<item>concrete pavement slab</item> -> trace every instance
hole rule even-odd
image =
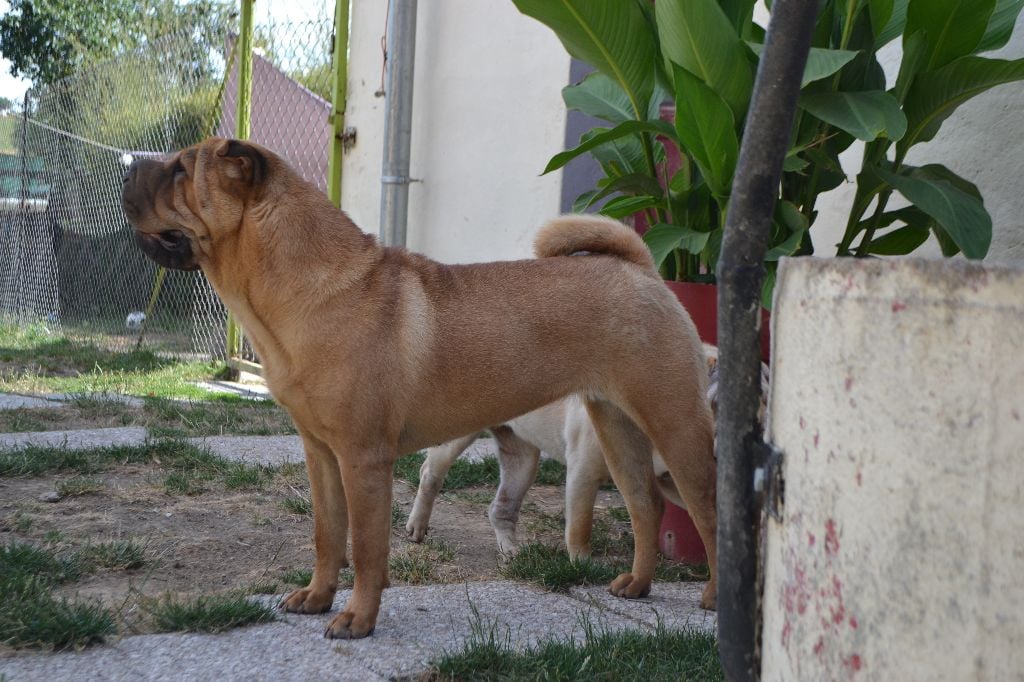
[[[12,680],[105,680],[324,679],[355,680],[400,679],[419,675],[447,651],[459,651],[477,628],[493,629],[499,639],[506,639],[519,649],[553,638],[583,639],[583,621],[588,621],[599,629],[648,629],[647,624],[607,610],[597,600],[583,602],[566,595],[543,592],[530,586],[508,582],[483,582],[415,587],[394,587],[385,591],[375,633],[369,638],[351,641],[325,640],[322,635],[328,624],[349,597],[349,590],[338,593],[331,613],[313,616],[281,614],[279,622],[235,630],[218,635],[172,634],[135,636],[77,653],[37,654],[0,660],[0,673]],[[275,603],[280,597],[263,598]]]
[[[20,448],[30,445],[36,446],[80,448],[103,447],[117,445],[137,445],[145,442],[147,438],[147,430],[142,427],[122,427],[79,430],[12,433],[0,433],[0,449]]]
[[[627,600],[612,596],[605,586],[571,587],[569,594],[583,602],[594,604],[613,613],[642,622],[654,627],[660,621],[668,629],[694,628],[702,631],[713,632],[717,629],[717,613],[700,608],[700,598],[705,586],[704,582],[663,583],[655,581],[649,596],[643,599]]]
[[[55,407],[60,407],[61,403],[51,401],[40,397],[17,394],[5,393],[0,393],[0,410]]]

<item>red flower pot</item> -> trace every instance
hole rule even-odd
[[[703,543],[691,518],[686,510],[666,500],[659,535],[659,550],[668,558],[690,564],[702,564],[707,562],[707,556]],[[696,324],[701,341],[717,346],[717,285],[684,282],[665,282],[687,310]],[[762,310],[760,336],[761,356],[763,361],[768,362],[770,347],[768,311]]]

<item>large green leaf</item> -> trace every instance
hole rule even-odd
[[[902,105],[905,101],[907,93],[917,75],[922,69],[927,47],[926,33],[921,30],[911,36],[905,37],[903,45],[903,55],[893,93],[897,100]]]
[[[719,4],[723,12],[726,16],[739,36],[745,38],[752,28],[752,19],[755,0],[719,0]]]
[[[602,144],[590,150],[591,154],[597,159],[605,173],[610,178],[642,172],[646,172],[647,165],[643,147],[640,139],[636,135],[618,138]],[[580,144],[586,143],[596,136],[608,132],[609,128],[597,127],[583,133],[580,139]]]
[[[891,15],[885,27],[880,33],[876,30],[874,45],[875,49],[880,48],[899,36],[904,34],[904,30],[906,26],[908,6],[909,0],[894,0]]]
[[[577,110],[585,114],[614,123],[637,119],[629,97],[615,81],[599,72],[595,71],[587,75],[580,83],[563,88],[562,95],[568,109]],[[664,88],[656,84],[654,94],[651,99],[646,119],[658,119],[661,103],[670,97]]]
[[[672,62],[682,67],[699,78],[728,103],[736,121],[744,118],[752,89],[753,79],[751,65],[747,58],[746,49],[726,15],[715,0],[660,0],[654,4],[662,53]]]
[[[996,0],[910,0],[907,13],[906,35],[912,35],[920,30],[925,30],[928,43],[923,65],[924,70],[933,71],[965,55],[971,54],[977,47],[985,34]]]
[[[614,80],[599,72],[593,72],[578,84],[565,87],[562,91],[563,99],[568,109],[577,111],[616,124],[637,118],[628,95]]]
[[[991,218],[978,197],[963,190],[948,180],[950,172],[938,173],[927,168],[917,169],[904,167],[899,174],[877,166],[874,171],[879,177],[900,192],[904,197],[939,223],[968,258],[981,259],[987,254],[992,234]]]
[[[1024,0],[997,0],[985,33],[974,52],[983,52],[998,49],[1006,45],[1012,34],[1018,16],[1024,6]]]
[[[835,74],[844,66],[857,56],[858,50],[841,50],[811,47],[801,81],[801,88],[810,83]],[[759,57],[763,54],[764,44],[749,42],[748,45]]]
[[[701,80],[680,66],[674,66],[676,89],[676,110],[675,125],[678,138],[697,164],[714,195],[721,197],[728,196],[738,156],[739,146],[732,113],[725,101]]]
[[[898,145],[899,159],[915,143],[932,140],[944,121],[964,102],[992,87],[1024,79],[1024,59],[1008,61],[991,59],[975,56],[965,56],[936,71],[922,73],[917,76],[907,94],[904,107],[908,122],[908,132]]]
[[[655,267],[660,267],[663,262],[675,249],[680,248],[689,253],[698,254],[707,246],[710,233],[698,231],[691,228],[670,224],[660,223],[651,227],[643,236],[644,240],[651,252],[655,262]]]
[[[658,206],[660,202],[658,198],[647,195],[642,196],[625,196],[617,197],[609,201],[598,211],[603,215],[617,219],[621,219],[634,214],[640,211]]]
[[[654,87],[656,51],[655,39],[641,9],[635,2],[619,0],[512,0],[517,8],[523,13],[540,21],[552,29],[571,55],[586,62],[616,82],[627,95],[636,119],[645,118]]]
[[[807,93],[800,98],[800,107],[822,120],[864,141],[871,141],[880,137],[885,137],[891,140],[899,140],[906,133],[906,119],[896,100],[891,94],[880,91],[848,92],[837,92],[828,91],[817,93]]]
[[[868,10],[873,34],[877,37],[884,31],[892,17],[894,8],[894,0],[868,0]]]
[[[866,250],[868,254],[895,256],[907,255],[915,250],[927,240],[930,233],[928,229],[923,229],[909,225],[894,230],[871,241]]]
[[[624,137],[638,133],[654,133],[675,139],[676,135],[675,131],[671,124],[661,120],[647,121],[639,121],[631,120],[620,124],[609,130],[605,130],[592,135],[584,135],[581,144],[574,148],[560,153],[551,158],[542,175],[562,167],[574,158],[593,149]]]

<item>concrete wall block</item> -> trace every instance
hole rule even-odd
[[[911,259],[875,261],[800,258],[786,260],[780,268],[773,319],[773,356],[769,422],[769,437],[785,454],[785,499],[782,523],[768,522],[766,550],[762,668],[764,680],[876,679],[881,680],[1024,680],[1024,424],[1024,271],[958,262]]]

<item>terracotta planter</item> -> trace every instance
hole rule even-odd
[[[666,285],[670,288],[695,322],[699,334],[702,341],[717,346],[717,285],[667,281]],[[770,315],[767,310],[761,309],[762,316],[760,334],[761,357],[764,362],[769,362],[770,346],[769,327]]]
[[[690,564],[707,563],[706,551],[692,520],[687,511],[666,500],[659,535],[659,550],[668,558]],[[693,318],[702,341],[717,346],[717,285],[682,282],[665,282]],[[768,362],[770,347],[768,311],[762,309],[762,320],[760,344],[762,360]]]

